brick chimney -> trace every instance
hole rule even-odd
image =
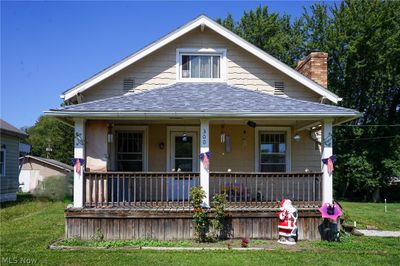
[[[309,78],[313,80],[322,86],[327,88],[327,64],[328,54],[323,52],[312,52],[302,60],[298,60],[296,70],[300,73]]]

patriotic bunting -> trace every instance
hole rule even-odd
[[[72,158],[72,164],[74,165],[75,171],[75,172],[79,174],[81,173],[81,169],[82,165],[86,162],[84,161],[86,160],[78,158],[74,158],[73,160]]]
[[[200,157],[199,155],[201,161],[202,161],[204,168],[208,170],[209,168],[209,158],[211,157],[211,153],[210,151],[205,153],[200,153]]]
[[[336,155],[333,155],[328,158],[326,158],[322,159],[322,162],[327,165],[327,169],[329,174],[333,174],[332,173],[334,170],[334,164],[336,161]]]

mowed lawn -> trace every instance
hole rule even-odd
[[[339,204],[341,204],[345,212],[345,216],[347,220],[347,223],[353,224],[353,220],[357,222],[357,227],[364,229],[367,225],[375,227],[382,230],[400,231],[400,203],[391,203],[387,204],[387,212],[385,212],[384,204],[380,203],[371,203],[349,202],[344,202]]]
[[[307,246],[312,246],[305,251],[289,252],[283,250],[269,251],[235,251],[231,250],[211,252],[207,251],[185,252],[180,251],[170,252],[131,250],[114,250],[110,249],[77,251],[59,251],[49,250],[48,246],[52,241],[62,238],[64,229],[63,211],[67,204],[62,202],[24,202],[4,207],[0,210],[1,220],[0,234],[1,258],[1,265],[14,264],[21,264],[29,262],[33,262],[39,265],[193,265],[286,265],[290,264],[297,265],[397,265],[400,260],[400,238],[387,238],[347,237],[340,243],[314,242]],[[376,215],[375,210],[370,215]]]

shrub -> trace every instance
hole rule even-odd
[[[215,194],[212,200],[212,204],[215,210],[215,218],[211,221],[212,233],[212,237],[216,239],[220,239],[221,237],[221,232],[224,228],[224,222],[226,215],[225,210],[226,202],[227,204],[226,194]]]
[[[67,181],[67,177],[65,176],[49,176],[39,183],[32,193],[35,197],[53,200],[64,200],[64,197],[69,194],[69,185]]]
[[[190,201],[191,205],[193,208],[193,222],[194,224],[196,237],[199,242],[204,242],[206,239],[206,230],[208,223],[207,219],[207,215],[205,211],[201,205],[206,195],[204,190],[203,190],[201,186],[196,186],[191,189],[190,194]]]

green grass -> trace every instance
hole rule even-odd
[[[357,222],[357,228],[366,228],[367,225],[376,227],[381,230],[391,230],[396,231],[400,230],[400,203],[391,203],[387,204],[387,213],[384,212],[384,203],[370,203],[348,202],[341,203],[345,213],[346,223],[353,224],[353,220]]]
[[[176,252],[167,252],[136,250],[118,250],[114,249],[67,251],[56,251],[48,249],[48,245],[54,240],[62,238],[64,230],[64,222],[63,211],[67,204],[62,202],[21,202],[17,204],[12,204],[0,209],[1,223],[0,229],[1,265],[7,265],[11,262],[18,264],[29,262],[34,262],[39,265],[192,265],[263,265],[267,264],[274,265],[285,265],[290,264],[301,265],[305,264],[310,265],[316,264],[321,265],[392,265],[400,262],[400,238],[382,238],[354,237],[344,238],[343,243],[309,242],[299,242],[296,251],[287,251],[283,248],[272,251],[250,251],[242,252],[230,250],[222,251]],[[263,241],[253,243],[264,244],[269,242]]]

